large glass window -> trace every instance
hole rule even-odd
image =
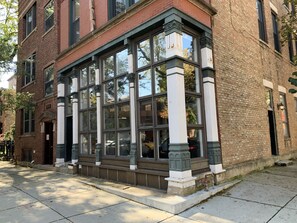
[[[45,91],[45,96],[47,96],[53,94],[54,85],[53,87],[54,81],[54,65],[52,65],[50,66],[44,70],[44,75]]]
[[[96,143],[97,139],[96,135],[97,127],[96,104],[95,83],[95,65],[96,64],[92,63],[80,69],[79,78],[79,110],[80,108],[79,116],[79,120],[80,144],[81,154],[95,154]],[[71,90],[70,88],[67,90]]]
[[[52,0],[45,6],[44,11],[44,22],[45,32],[49,30],[54,24],[54,0]]]
[[[280,42],[279,35],[278,24],[278,20],[277,15],[273,12],[271,13],[272,19],[273,30],[274,46],[276,51],[280,52]]]
[[[35,68],[36,54],[34,54],[32,55],[26,59],[24,65],[25,73],[23,79],[23,85],[26,85],[30,83],[35,80],[35,74],[36,70]]]
[[[26,37],[35,29],[36,25],[36,4],[34,4],[29,10],[26,14],[24,18],[24,24],[25,28],[24,37]]]
[[[71,45],[75,43],[79,40],[80,36],[80,0],[71,0],[71,15],[70,22],[71,20],[70,28],[71,32],[70,39],[70,43]]]
[[[285,138],[289,138],[290,137],[289,126],[288,115],[286,99],[285,94],[280,94],[280,102],[282,105],[280,111],[281,109],[281,118],[283,129],[284,136]]]
[[[122,12],[123,12],[129,7],[135,3],[139,1],[140,0],[109,0],[108,3],[109,3],[108,8],[109,6],[109,19],[113,18],[114,17]]]
[[[256,3],[258,15],[258,22],[259,34],[259,38],[264,41],[267,42],[266,27],[265,22],[264,9],[263,4],[263,0],[257,0]]]
[[[162,32],[146,37],[148,38],[143,39],[136,43],[137,76],[138,100],[139,127],[140,156],[143,158],[150,158],[155,159],[168,157],[168,150],[165,145],[167,140],[169,139],[168,124],[167,86],[166,75],[166,65],[164,60],[166,51],[165,46],[165,34]]]
[[[103,68],[103,80],[102,84],[103,88],[103,106],[104,128],[104,135],[103,137],[104,141],[105,155],[116,156],[128,156],[130,153],[130,107],[129,102],[130,98],[129,85],[129,81],[127,77],[128,71],[128,52],[127,48],[122,50],[114,53],[103,58],[102,62]]]

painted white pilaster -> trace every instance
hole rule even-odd
[[[100,92],[96,92],[96,106],[97,124],[97,145],[101,145],[102,141],[101,136],[102,132],[101,131],[101,99]],[[98,68],[96,69],[95,70],[95,85],[98,86],[100,85],[100,72]],[[95,164],[96,166],[100,166],[101,164],[101,162],[100,161],[96,161]]]
[[[72,80],[73,87],[72,90],[73,93],[77,93],[76,96],[77,97],[72,98],[72,109],[73,111],[72,126],[73,124],[72,129],[73,145],[78,146],[76,147],[77,149],[79,148],[78,144],[79,142],[78,135],[78,119],[79,121],[78,112],[78,78],[75,76]],[[78,162],[78,158],[76,157],[74,158],[72,158],[72,164],[76,164]],[[78,155],[78,151],[75,151],[76,156]],[[72,130],[67,130],[70,131]]]

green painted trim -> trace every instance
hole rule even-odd
[[[73,160],[77,160],[78,158],[78,153],[79,145],[77,144],[73,144],[72,147],[72,155],[71,153],[72,157],[71,155],[72,159]]]
[[[176,68],[177,67],[183,69],[184,59],[178,56],[173,56],[175,57],[168,58],[166,62],[166,69]]]
[[[178,10],[179,9],[172,8],[153,18],[149,21],[133,29],[120,37],[113,40],[109,42],[103,46],[86,55],[58,71],[62,73],[69,71],[73,67],[99,54],[103,54],[111,48],[116,46],[123,45],[127,38],[133,39],[134,37],[139,36],[147,32],[148,30],[156,28],[164,25],[164,20],[169,17],[175,15],[182,19],[182,23],[189,27],[193,28],[196,30],[205,31],[203,32],[211,33],[211,29],[198,21]],[[59,55],[57,59],[61,58],[64,55],[69,52],[73,48],[69,48],[69,50],[65,50],[61,55]],[[93,33],[90,37],[96,34]],[[89,38],[85,38],[86,41]],[[84,41],[79,42],[83,43]]]
[[[78,92],[73,92],[71,93],[72,99],[78,99]]]
[[[212,41],[212,34],[208,32],[204,32],[202,36],[200,38],[200,43],[201,49],[206,48],[212,49],[213,44]]]
[[[164,30],[166,35],[168,35],[172,33],[177,33],[182,34],[182,31],[183,25],[181,21],[181,18],[175,14],[174,14],[166,18],[165,19]]]
[[[222,160],[220,144],[219,142],[207,142],[207,146],[208,154],[209,164],[211,165],[222,164]]]
[[[202,77],[204,78],[211,77],[209,78],[214,78],[215,76],[215,70],[211,68],[203,68],[202,71]]]
[[[56,158],[66,158],[64,157],[65,153],[65,144],[57,144],[56,147]]]
[[[96,162],[101,162],[102,158],[102,147],[101,143],[97,143],[96,145],[95,152]]]
[[[61,103],[65,103],[65,97],[58,97],[57,100],[57,104]]]

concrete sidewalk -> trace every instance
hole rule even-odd
[[[201,191],[187,197],[171,196],[162,191],[109,182],[102,180],[58,173],[53,171],[44,171],[33,168],[16,167],[6,162],[0,162],[0,222],[102,222],[162,222],[166,223],[175,222],[203,222],[207,223],[252,222],[297,222],[297,162],[290,166],[268,168],[251,174],[242,178],[241,182],[236,181],[210,188],[209,191]],[[231,189],[223,190],[235,184]],[[205,199],[209,200],[197,204]],[[223,191],[214,196],[218,191]]]

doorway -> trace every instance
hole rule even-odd
[[[270,135],[271,151],[272,155],[278,155],[278,151],[277,136],[276,128],[275,115],[273,103],[272,89],[267,89],[266,92],[266,101],[268,114],[269,128]]]
[[[73,137],[73,133],[72,129],[73,127],[72,120],[72,116],[68,116],[66,119],[66,153],[65,160],[66,162],[71,161],[72,157],[72,153]]]
[[[44,164],[53,164],[53,123],[51,122],[46,122],[44,123],[45,131],[45,140],[44,149],[45,147],[44,154]]]

